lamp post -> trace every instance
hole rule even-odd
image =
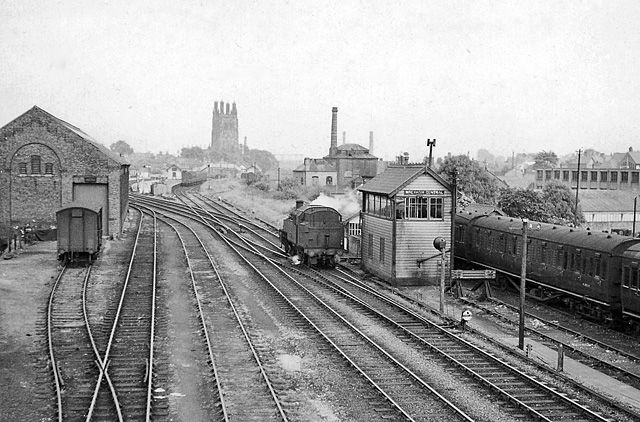
[[[522,219],[523,224],[522,229],[522,240],[523,238],[522,249],[521,274],[520,285],[520,303],[519,326],[519,348],[524,351],[524,335],[525,315],[525,311],[524,307],[525,303],[526,287],[526,275],[527,253],[527,236],[529,220],[527,219]]]

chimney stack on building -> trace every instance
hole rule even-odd
[[[336,107],[332,107],[332,112],[331,135],[331,144],[329,154],[331,156],[336,155],[337,151],[337,118],[338,108]]]
[[[370,131],[369,134],[369,153],[372,154],[373,154],[374,141],[373,140],[373,131]]]
[[[343,146],[346,142],[346,131],[343,131],[342,134],[343,135],[342,144]]]

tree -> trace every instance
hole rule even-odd
[[[126,156],[130,155],[134,153],[134,151],[132,147],[128,145],[128,143],[122,140],[120,140],[110,145],[109,149],[115,153],[125,156]]]
[[[205,153],[203,149],[197,146],[193,146],[195,147],[183,147],[181,150],[180,156],[183,158],[190,159],[203,160],[205,157]]]
[[[546,208],[541,194],[534,190],[518,188],[516,189],[508,188],[503,190],[498,201],[498,207],[502,209],[508,216],[519,218],[527,218],[534,221],[543,222],[547,222],[551,216]]]
[[[544,186],[541,194],[544,202],[548,207],[551,218],[548,222],[561,225],[580,224],[586,221],[579,206],[576,214],[576,210],[575,195],[570,188],[563,184],[555,181],[552,181]]]
[[[513,189],[511,188],[503,189],[498,202],[498,206],[508,215],[512,217],[523,218],[527,218],[533,221],[543,222],[562,225],[576,224],[582,224],[585,220],[579,208],[577,219],[575,213],[575,199],[573,194],[569,188],[560,183],[548,183],[542,191],[536,191],[529,189]]]
[[[548,168],[556,166],[558,162],[558,157],[554,152],[550,151],[544,151],[544,150],[536,154],[535,159],[535,167],[540,168]]]
[[[453,174],[456,173],[457,189],[479,203],[495,204],[500,191],[499,181],[490,173],[483,169],[478,162],[470,159],[465,155],[459,155],[457,156],[445,157],[440,166],[438,172],[444,179],[450,183],[453,181]]]
[[[243,159],[248,162],[257,164],[262,170],[262,171],[266,172],[279,166],[279,162],[271,152],[265,150],[249,149],[245,154]]]

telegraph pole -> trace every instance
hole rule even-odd
[[[578,198],[580,186],[580,182],[581,176],[580,171],[581,153],[581,149],[580,149],[576,152],[578,153],[577,176],[576,199],[575,197],[574,223],[574,224],[577,228],[578,222]]]
[[[522,255],[521,268],[520,291],[520,304],[519,327],[519,348],[524,351],[524,337],[525,315],[526,278],[527,252],[527,234],[529,221],[526,219],[522,219],[523,224],[522,229]]]

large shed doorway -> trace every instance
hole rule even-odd
[[[102,225],[103,235],[106,235],[110,233],[109,227],[108,184],[88,183],[73,183],[73,201],[89,205],[96,209],[102,208]]]

